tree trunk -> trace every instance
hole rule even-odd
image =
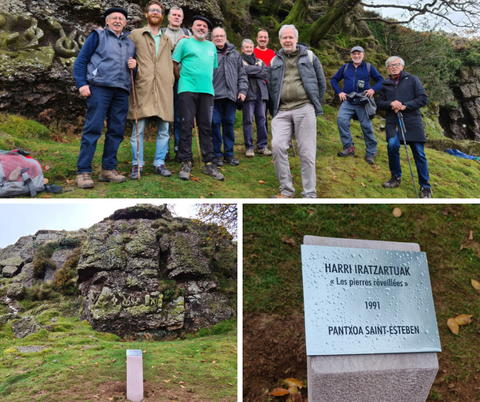
[[[330,31],[334,24],[338,21],[345,15],[350,12],[353,8],[359,4],[361,0],[331,0],[329,3],[331,4],[328,9],[325,15],[321,18],[314,22],[310,28],[310,35],[309,39],[310,45],[314,46],[318,44],[326,35]]]
[[[284,21],[283,20],[282,25],[293,24],[305,22],[307,16],[309,11],[308,6],[308,0],[296,0],[291,10]]]

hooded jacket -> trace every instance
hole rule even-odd
[[[157,55],[156,50],[155,41],[146,27],[132,31],[130,38],[135,44],[138,70],[135,79],[135,89],[138,119],[154,116],[158,117],[165,121],[173,121],[174,117],[173,98],[173,88],[175,81],[171,53],[173,46],[171,39],[168,35],[162,33]],[[133,97],[130,93],[129,100],[129,106],[128,119],[134,119]]]
[[[236,50],[235,46],[226,42],[227,48],[223,54],[217,47],[217,58],[218,68],[215,69],[213,75],[213,83],[215,96],[214,99],[217,100],[226,98],[236,103],[239,93],[246,95],[248,90],[248,81],[241,56]]]
[[[305,91],[310,101],[314,105],[316,116],[324,114],[321,106],[326,89],[326,81],[322,66],[318,58],[312,53],[310,59],[309,47],[302,44],[296,44],[299,49],[299,54],[297,64]],[[269,107],[272,115],[274,118],[280,108],[280,99],[283,85],[285,69],[284,50],[280,49],[270,63],[268,70],[268,85],[270,98]]]
[[[404,117],[404,122],[406,131],[405,138],[407,142],[426,142],[426,137],[421,114],[420,108],[426,106],[428,102],[428,97],[418,77],[412,75],[405,71],[402,71],[397,85],[390,77],[383,81],[382,87],[380,88],[377,103],[377,109],[386,110],[386,133],[387,139],[394,137],[397,132],[398,122],[397,114],[392,110],[390,104],[396,100],[400,102],[407,107],[402,113]],[[401,141],[402,137],[399,133],[399,138]]]

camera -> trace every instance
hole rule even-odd
[[[357,88],[361,90],[362,89],[363,89],[365,85],[365,81],[363,80],[358,80],[357,83]]]

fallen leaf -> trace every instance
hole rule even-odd
[[[288,388],[290,394],[293,395],[297,393],[298,391],[298,387],[296,386],[291,386],[290,388],[289,386],[289,390]]]
[[[47,165],[46,164],[43,168],[44,171],[49,171],[50,169],[51,168]]]
[[[67,184],[71,184],[75,183],[75,180],[71,179],[67,179],[66,182]]]
[[[216,361],[212,361],[212,364],[216,364]]]
[[[165,383],[168,383],[172,380],[164,380]]]
[[[362,182],[361,181],[361,185],[365,188],[368,187]]]
[[[333,176],[333,179],[337,179],[338,176]]]
[[[296,243],[294,239],[290,238],[281,238],[282,242],[290,244],[294,246],[296,246]]]
[[[288,395],[289,393],[289,391],[283,388],[276,388],[278,389],[274,389],[269,395],[276,396],[281,396]]]
[[[470,230],[469,235],[468,241],[469,240],[473,240],[473,230]]]
[[[438,236],[438,232],[437,232],[433,230],[431,230],[431,232],[436,238]]]
[[[454,318],[458,325],[463,326],[461,325],[466,325],[470,323],[471,323],[471,317],[474,315],[469,315],[463,314]]]
[[[304,383],[296,379],[292,378],[287,378],[289,379],[284,379],[283,381],[288,387],[292,387],[295,386],[301,389],[305,387]]]
[[[480,290],[480,282],[477,281],[473,279],[471,279],[471,283],[472,285],[475,289]]]
[[[397,207],[398,208],[394,208],[393,212],[392,212],[394,217],[399,218],[402,214],[402,213],[401,209]]]
[[[46,178],[44,178],[44,185],[48,184],[49,180]]]
[[[454,318],[449,318],[447,322],[447,325],[453,334],[458,335],[459,331],[459,326],[457,322],[456,322]]]

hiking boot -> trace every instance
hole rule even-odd
[[[421,187],[421,193],[420,198],[432,198],[432,191],[430,187]]]
[[[393,174],[388,182],[384,182],[383,185],[384,188],[392,188],[399,187],[401,183],[401,178],[396,178]]]
[[[138,178],[138,167],[139,166],[135,165],[132,168],[132,172],[129,177],[129,178],[133,180],[137,180]],[[143,167],[141,167],[140,170],[140,175],[142,175],[143,171]]]
[[[365,158],[364,158],[367,163],[371,165],[374,165],[375,163],[374,157],[370,156],[365,156]]]
[[[255,156],[254,149],[249,149],[247,150],[246,150],[245,154],[247,158],[251,158]]]
[[[293,194],[289,196],[283,194],[280,194],[272,196],[269,198],[274,199],[274,198],[281,199],[289,199],[294,198],[294,194]]]
[[[94,187],[94,183],[92,179],[91,178],[91,174],[89,173],[79,173],[76,178],[77,186],[82,189],[92,188]]]
[[[185,180],[190,180],[190,174],[192,167],[192,162],[190,161],[186,161],[182,162],[180,171],[178,176],[179,176],[180,179]]]
[[[229,157],[224,157],[224,161],[232,166],[236,166],[240,164],[240,162],[233,156],[227,156]]]
[[[204,167],[202,172],[208,175],[217,180],[223,181],[224,180],[224,176],[219,172],[217,167],[214,163],[210,162],[207,162]]]
[[[116,169],[108,170],[102,170],[98,180],[101,182],[108,182],[121,183],[126,181],[126,180],[125,176],[124,176],[119,173],[118,173]]]
[[[261,155],[266,156],[270,156],[272,155],[272,151],[270,150],[266,147],[264,148],[257,148],[257,153],[259,153]]]
[[[223,166],[223,162],[221,157],[217,157],[212,161],[217,167],[221,167]]]
[[[341,157],[355,156],[355,150],[354,145],[349,145],[351,146],[345,146],[343,150],[338,152],[337,155]]]
[[[165,165],[156,165],[158,166],[154,166],[154,173],[158,174],[164,177],[169,177],[172,175],[170,171],[167,169]]]

